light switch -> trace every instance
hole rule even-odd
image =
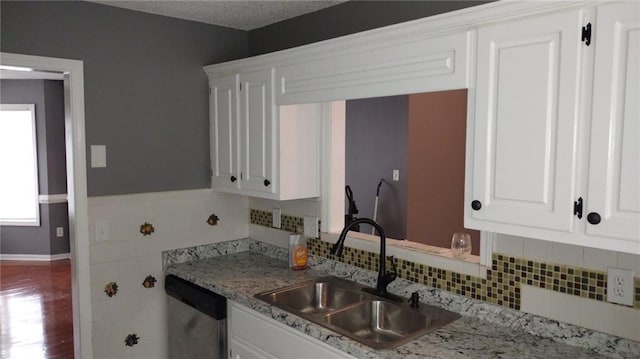
[[[91,145],[91,168],[106,168],[106,145]]]
[[[399,171],[398,169],[394,169],[392,172],[392,180],[395,181],[399,181]]]

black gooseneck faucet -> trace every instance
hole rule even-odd
[[[376,295],[391,299],[398,300],[399,297],[396,296],[387,292],[387,286],[397,278],[397,270],[394,262],[392,260],[393,272],[386,273],[386,238],[383,228],[376,222],[368,218],[359,218],[345,226],[341,233],[338,240],[332,248],[330,253],[337,256],[341,256],[344,246],[344,242],[348,233],[352,228],[361,224],[369,224],[375,228],[380,238],[379,270],[376,288],[365,288],[364,291],[370,292]]]

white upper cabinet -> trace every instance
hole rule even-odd
[[[499,231],[499,223],[504,223],[566,231],[572,231],[576,154],[576,150],[581,54],[580,30],[583,16],[580,10],[572,11],[483,27],[478,30],[477,69],[475,120],[472,173],[466,175],[472,184],[471,198],[467,198],[466,210],[469,215],[467,225],[472,228]]]
[[[465,225],[470,228],[626,252],[640,254],[640,2],[619,2],[517,20],[478,28],[476,81],[474,101],[470,100],[467,159]],[[583,39],[583,27],[592,29],[589,48]],[[573,204],[580,198],[583,202],[583,211],[577,211]],[[588,16],[593,20],[588,24],[584,19]]]
[[[212,188],[220,191],[270,199],[285,200],[316,197],[320,196],[320,124],[322,107],[318,104],[292,105],[279,107],[275,104],[274,93],[274,82],[275,70],[272,68],[218,77],[212,76],[210,80],[211,93],[210,98],[210,108]]]
[[[238,111],[237,106],[238,75],[232,75],[215,79],[210,81],[210,152],[212,164],[212,185],[217,188],[238,188],[240,176],[239,175],[238,155],[239,137],[237,115]]]
[[[320,197],[320,149],[322,121],[332,119],[322,102],[464,88],[468,88],[465,181],[465,224],[467,228],[618,251],[640,254],[640,2],[501,1],[274,53],[204,67],[211,80],[213,188],[220,190],[278,200]],[[322,201],[327,208],[339,208],[344,198],[328,184]],[[321,174],[329,179],[340,171],[327,166]],[[334,217],[325,215],[323,222],[326,228],[334,228]]]
[[[594,39],[595,49],[591,133],[589,160],[588,192],[586,198],[587,233],[593,235],[618,238],[624,240],[635,241],[636,247],[640,247],[640,2],[627,2],[604,5],[597,8]]]
[[[242,187],[248,190],[269,193],[274,193],[273,177],[274,153],[274,110],[273,87],[274,75],[273,70],[240,73],[240,123],[242,182]]]

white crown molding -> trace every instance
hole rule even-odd
[[[235,73],[253,71],[273,67],[278,67],[327,58],[337,59],[347,54],[360,52],[375,48],[385,47],[400,42],[411,42],[418,39],[440,36],[444,34],[465,31],[484,25],[503,21],[507,21],[542,13],[554,11],[558,11],[597,4],[604,1],[497,1],[494,2],[393,25],[387,26],[293,48],[247,58],[211,65],[204,67],[205,72],[212,78]]]
[[[39,203],[42,204],[66,203],[68,201],[68,197],[66,193],[62,193],[64,194],[59,194],[39,195]]]
[[[70,259],[70,253],[60,253],[62,254],[46,255],[19,254],[0,254],[0,260],[13,261],[55,261],[59,260]]]

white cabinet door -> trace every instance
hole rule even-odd
[[[231,338],[229,345],[229,358],[236,359],[279,359],[272,355],[249,343],[238,338]]]
[[[586,198],[587,214],[587,234],[637,241],[640,245],[640,2],[626,2],[601,6],[597,9],[594,40],[595,50],[593,104],[589,166],[588,196]],[[597,213],[600,218],[599,224],[594,224],[598,218],[592,218]]]
[[[237,75],[223,77],[210,80],[210,150],[212,170],[212,186],[215,188],[238,188],[239,182],[239,168],[237,160],[238,154],[238,144],[237,99],[238,77]]]
[[[240,74],[240,103],[241,157],[242,171],[241,187],[245,189],[260,192],[274,193],[275,184],[274,171],[275,138],[274,125],[274,103],[273,92],[274,70],[266,70]]]
[[[581,10],[570,11],[482,27],[478,31],[477,72],[473,138],[471,155],[472,165],[466,167],[473,172],[467,174],[467,191],[465,224],[470,228],[509,233],[502,228],[502,224],[550,229],[569,232],[573,227],[573,210],[575,178],[578,109],[581,61],[583,44],[580,37],[583,15]],[[473,200],[475,204],[476,210],[471,210]]]
[[[337,358],[348,359],[353,357],[332,347],[327,344],[315,339],[246,307],[228,300],[227,305],[228,318],[230,357],[235,359],[252,358],[269,358],[292,359],[296,358],[315,359],[326,359]]]

